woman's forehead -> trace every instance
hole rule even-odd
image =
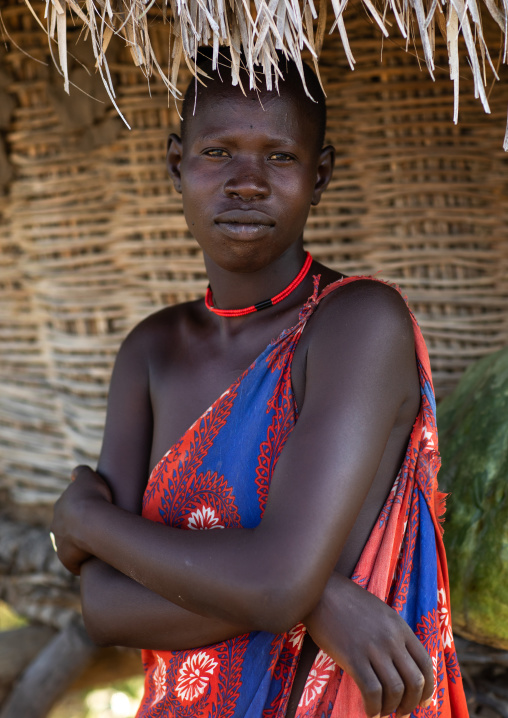
[[[226,87],[212,83],[197,94],[194,114],[189,113],[185,118],[185,135],[191,133],[192,137],[210,136],[247,131],[258,132],[278,135],[282,138],[300,138],[303,132],[312,132],[306,113],[297,95],[284,90],[280,92],[258,92],[248,91],[245,95],[239,87]]]

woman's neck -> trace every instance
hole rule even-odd
[[[292,246],[282,255],[268,264],[252,271],[231,271],[220,266],[205,254],[205,264],[213,296],[213,304],[220,309],[239,309],[252,306],[274,297],[287,288],[296,278],[305,262],[306,256],[302,243]]]

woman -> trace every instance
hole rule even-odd
[[[310,206],[318,204],[333,172],[334,149],[324,145],[325,99],[311,70],[305,69],[308,97],[295,67],[288,65],[279,92],[244,92],[223,82],[206,59],[207,85],[187,90],[181,139],[173,134],[168,143],[168,169],[182,202],[188,227],[203,250],[210,286],[204,300],[161,309],[134,328],[120,349],[112,378],[104,440],[97,473],[83,466],[56,506],[53,528],[61,560],[73,573],[81,573],[83,610],[87,629],[97,642],[143,647],[147,689],[137,716],[373,716],[386,715],[467,716],[449,623],[446,568],[437,522],[436,441],[426,353],[407,307],[396,290],[374,280],[344,277],[312,260],[303,250],[303,233]]]

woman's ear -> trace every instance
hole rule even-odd
[[[175,190],[179,193],[181,193],[181,171],[182,149],[182,143],[181,139],[178,135],[171,133],[168,139],[167,146],[166,164],[168,173],[172,179]]]
[[[332,145],[327,145],[320,152],[316,178],[311,204],[315,206],[319,204],[322,194],[328,185],[332,177],[335,161],[335,149]]]

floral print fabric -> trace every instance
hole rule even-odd
[[[273,472],[286,440],[297,420],[297,410],[291,386],[291,364],[295,349],[307,321],[324,296],[339,287],[363,277],[352,277],[330,285],[318,296],[319,278],[315,278],[315,293],[301,311],[298,324],[282,333],[166,453],[152,472],[145,491],[142,516],[186,530],[217,530],[233,527],[255,527],[262,518]],[[464,718],[467,712],[451,631],[446,565],[439,524],[440,504],[436,478],[439,466],[434,402],[428,357],[418,326],[413,317],[422,401],[402,468],[358,564],[352,579],[393,606],[408,622],[432,656],[437,686],[431,707],[413,713],[420,718]],[[143,651],[146,690],[136,718],[283,718],[306,629],[300,624],[284,635],[255,632],[199,649],[183,651]],[[297,718],[365,718],[360,694],[354,683],[323,651],[319,652],[311,669],[297,711]]]

